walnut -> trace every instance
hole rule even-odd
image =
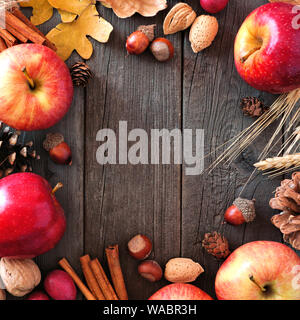
[[[0,289],[0,300],[6,300],[6,295],[4,290]]]
[[[7,291],[11,294],[15,296],[20,297],[24,296],[30,292],[40,283],[41,279],[41,275],[40,271],[38,267],[33,260],[29,259],[14,259],[2,258],[0,262],[0,276],[5,286]]]

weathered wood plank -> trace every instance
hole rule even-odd
[[[125,45],[127,36],[142,24],[158,23],[157,34],[163,34],[161,29],[163,14],[159,14],[156,18],[146,19],[138,15],[126,20],[118,19],[111,11],[100,7],[100,11],[107,20],[112,22],[115,29],[108,44],[94,44],[95,52],[92,58],[88,63],[95,75],[87,90],[86,125],[86,160],[85,181],[86,189],[85,210],[85,252],[98,257],[104,262],[104,248],[113,243],[120,243],[121,262],[124,267],[125,278],[131,299],[146,299],[163,283],[151,285],[140,277],[137,272],[138,263],[127,254],[126,247],[128,240],[137,233],[144,233],[154,241],[154,253],[151,257],[163,264],[170,258],[180,254],[180,166],[146,165],[110,165],[100,166],[96,161],[96,151],[101,142],[96,142],[96,133],[103,128],[109,128],[117,131],[120,120],[128,121],[128,131],[134,128],[144,129],[150,133],[151,128],[166,129],[180,128],[181,120],[181,35],[172,36],[176,52],[176,58],[167,64],[160,64],[148,53],[138,56],[127,56]]]
[[[221,166],[213,171],[211,175],[193,176],[185,176],[183,171],[182,218],[182,254],[197,260],[203,265],[206,271],[196,283],[214,297],[214,279],[220,263],[212,257],[207,255],[201,247],[201,242],[206,232],[218,231],[228,237],[232,250],[246,242],[260,239],[281,241],[280,235],[271,224],[269,220],[273,212],[267,204],[278,181],[269,181],[261,176],[256,177],[247,187],[242,195],[246,198],[256,198],[258,219],[252,224],[239,227],[234,227],[223,224],[223,217],[225,210],[239,194],[242,188],[252,171],[252,166],[269,136],[268,131],[236,161],[228,168]],[[261,0],[245,1],[231,0],[226,10],[216,15],[220,25],[220,31],[212,46],[197,55],[193,54],[186,33],[184,49],[183,117],[184,128],[201,128],[205,130],[205,154],[213,152],[215,148],[228,140],[250,124],[252,120],[248,119],[243,116],[239,106],[241,98],[247,96],[263,96],[268,104],[274,98],[267,94],[263,94],[253,89],[241,80],[235,69],[233,57],[233,46],[236,33],[246,16],[254,9],[265,2]],[[205,163],[206,169],[212,160],[210,156]],[[199,9],[199,0],[191,3]],[[197,12],[202,13],[201,9]]]

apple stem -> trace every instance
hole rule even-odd
[[[29,75],[25,66],[22,70],[22,71],[24,74],[28,82],[30,87],[32,90],[35,89],[35,84],[33,80]]]
[[[57,191],[63,187],[63,184],[59,182],[60,183],[56,183],[58,184],[53,188],[51,193],[52,193],[53,196]]]
[[[261,46],[257,47],[256,47],[248,51],[248,53],[247,53],[242,57],[240,59],[241,63],[243,63],[255,52],[261,49]]]
[[[262,292],[265,292],[266,290],[267,289],[263,287],[257,283],[252,274],[251,276],[250,274],[249,279],[258,287],[259,287]]]

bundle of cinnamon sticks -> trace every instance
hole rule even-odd
[[[65,258],[59,261],[59,265],[70,275],[87,300],[128,300],[128,296],[120,263],[118,245],[108,247],[105,251],[113,285],[110,282],[103,269],[103,268],[98,259],[91,260],[90,255],[85,255],[80,258],[81,267],[86,280],[87,286],[83,283]]]
[[[47,39],[45,35],[34,25],[31,22],[19,9],[17,6],[5,11],[5,29],[0,27],[0,52],[1,52],[8,48],[21,43],[26,43],[30,42],[47,46],[53,50],[56,51],[55,45]]]

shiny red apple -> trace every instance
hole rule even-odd
[[[175,284],[171,284],[164,287],[159,290],[148,299],[150,300],[213,300],[210,296],[196,286],[190,284],[180,283],[173,283]]]
[[[285,245],[277,242],[267,241],[258,241],[248,243],[240,247],[232,253],[222,265],[217,274],[215,284],[216,294],[219,300],[300,300],[300,258],[292,249]]]
[[[282,93],[289,92],[300,87],[300,29],[295,27],[295,21],[297,13],[293,10],[294,6],[291,4],[279,2],[275,2],[266,4],[256,9],[246,18],[239,31],[236,38],[234,52],[236,67],[241,76],[245,81],[256,89],[273,93]]]
[[[69,70],[66,65],[58,56],[54,51],[44,46],[35,44],[22,44],[10,48],[4,51],[0,55],[0,120],[15,129],[27,131],[45,129],[52,126],[62,119],[67,112],[71,104],[73,96],[73,88],[72,81]]]
[[[66,223],[63,209],[55,198],[54,191],[46,180],[40,176],[32,173],[16,173],[4,178],[0,179],[0,257],[31,258],[42,254],[50,250],[57,244],[64,234]]]
[[[205,10],[210,13],[214,14],[219,12],[223,10],[227,5],[229,1],[230,0],[200,0],[200,4],[204,10]]]

